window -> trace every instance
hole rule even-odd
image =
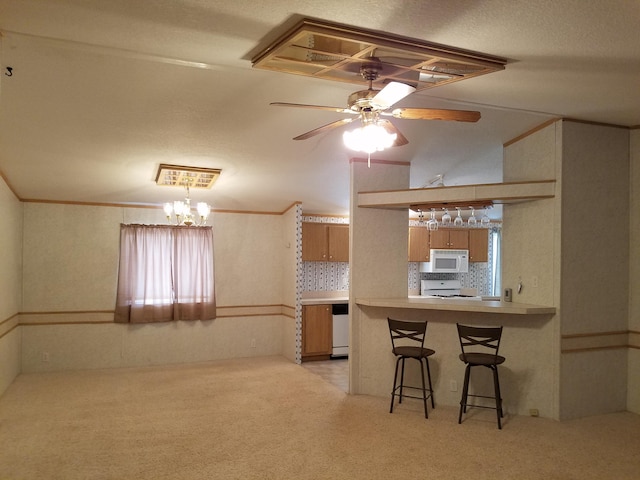
[[[115,316],[115,321],[121,323],[135,323],[164,322],[174,320],[209,320],[215,318],[215,299],[213,253],[213,235],[211,227],[183,227],[136,225],[126,225],[121,225],[119,269]]]
[[[500,229],[495,227],[491,230],[490,243],[490,282],[489,295],[496,296],[501,296],[501,233]]]

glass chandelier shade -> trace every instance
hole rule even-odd
[[[186,186],[187,194],[184,201],[174,201],[173,203],[169,202],[164,204],[164,211],[169,221],[178,225],[192,226],[193,225],[200,226],[205,225],[211,212],[211,208],[206,202],[198,202],[196,205],[196,212],[199,219],[196,222],[196,216],[192,210],[191,201],[189,194],[189,188]]]
[[[397,137],[397,133],[390,133],[383,127],[375,123],[369,123],[351,131],[345,131],[343,135],[343,140],[346,147],[352,150],[363,152],[370,154],[379,151],[385,150],[393,145]]]

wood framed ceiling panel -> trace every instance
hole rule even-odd
[[[322,79],[362,85],[363,81],[360,71],[361,66],[373,60],[382,66],[378,77],[372,85],[380,87],[391,81],[407,83],[421,90],[486,74],[504,69],[506,64],[505,59],[480,53],[432,43],[413,38],[310,19],[304,19],[265,48],[252,59],[252,67],[293,74],[309,76]]]

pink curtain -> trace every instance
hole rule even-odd
[[[189,227],[130,225],[123,225],[121,227],[119,272],[115,314],[115,321],[121,323],[134,323],[163,322],[175,320],[210,320],[215,318],[216,310],[214,280],[213,249],[213,236],[211,227]]]

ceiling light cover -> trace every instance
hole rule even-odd
[[[156,178],[156,184],[162,186],[178,186],[201,189],[210,189],[221,173],[221,169],[216,169],[200,167],[176,166],[177,165],[160,164]]]
[[[381,62],[382,68],[373,86],[378,89],[392,81],[408,84],[421,90],[505,69],[506,59],[480,53],[432,43],[423,40],[312,19],[303,19],[254,57],[251,62],[255,68],[271,70],[341,82],[361,84],[360,68],[367,58],[374,57]]]
[[[388,132],[385,128],[374,123],[368,123],[362,127],[349,131],[345,131],[343,135],[343,140],[346,146],[350,149],[370,154],[375,152],[384,150],[391,147],[397,138],[397,134]]]

